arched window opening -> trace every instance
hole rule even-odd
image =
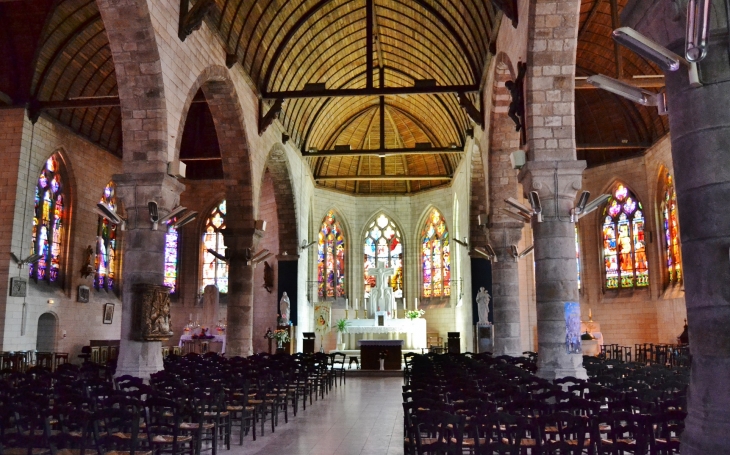
[[[617,289],[641,287],[645,287],[649,285],[648,262],[645,245],[643,205],[625,185],[618,183],[615,188],[604,210],[603,237],[606,284],[606,289]]]
[[[164,269],[164,285],[171,288],[170,293],[174,295],[177,291],[178,264],[179,242],[179,234],[178,229],[172,225],[177,221],[177,216],[167,222],[167,231],[165,235]]]
[[[331,299],[341,297],[345,295],[345,260],[346,244],[344,236],[336,215],[334,211],[330,210],[325,217],[321,225],[318,237],[318,296],[322,299]]]
[[[104,217],[99,216],[97,228],[97,241],[95,265],[96,274],[94,282],[96,289],[112,290],[114,285],[115,275],[116,239],[118,226]],[[117,212],[116,191],[114,182],[109,182],[104,189],[100,202],[104,204],[114,212]]]
[[[202,282],[201,293],[207,285],[213,285],[217,286],[220,293],[225,295],[228,291],[228,264],[224,261],[207,251],[211,250],[224,257],[226,248],[222,231],[225,229],[226,201],[224,200],[212,210],[206,222],[202,245],[203,266],[202,275]]]
[[[41,256],[37,263],[29,265],[29,276],[36,281],[59,282],[60,276],[63,232],[65,220],[65,183],[62,178],[62,163],[57,153],[47,160],[38,179],[35,192],[35,202],[32,234],[31,255],[36,253]]]
[[[668,282],[673,283],[681,282],[682,277],[681,254],[677,208],[676,194],[672,176],[666,171],[664,178],[664,185],[665,189],[661,209],[662,209],[666,263],[668,274]]]
[[[386,267],[394,268],[394,274],[390,278],[390,284],[396,299],[402,299],[404,286],[403,261],[404,253],[400,231],[394,223],[382,213],[368,227],[364,241],[364,272],[365,298],[369,297],[371,289],[375,287],[375,277],[368,275],[368,270],[377,267],[379,262],[384,262]]]
[[[451,293],[450,256],[449,235],[445,220],[441,213],[437,209],[432,209],[422,232],[422,269],[423,275],[422,292],[423,298],[436,297],[448,297]]]

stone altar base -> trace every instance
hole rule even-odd
[[[383,326],[378,326],[376,319],[350,319],[350,325],[343,339],[346,344],[346,348],[350,350],[357,349],[357,342],[361,340],[404,340],[403,346],[404,350],[416,350],[427,349],[426,320],[422,318],[418,318],[414,320],[404,319],[385,319]]]

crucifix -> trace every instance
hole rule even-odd
[[[395,269],[391,267],[386,269],[385,265],[385,261],[379,261],[377,267],[368,270],[368,275],[376,278],[376,287],[370,291],[370,304],[373,317],[376,311],[391,311],[391,315],[395,310],[394,305],[394,299],[392,289],[388,283],[387,277],[395,275]]]

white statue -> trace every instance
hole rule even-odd
[[[288,296],[286,292],[284,292],[280,301],[280,306],[281,318],[284,322],[284,324],[288,324],[291,315],[290,312],[290,301]]]
[[[370,297],[370,303],[372,310],[373,317],[375,317],[375,312],[379,310],[382,311],[389,311],[393,300],[392,291],[388,283],[387,277],[395,275],[395,268],[385,268],[385,261],[379,261],[377,267],[368,270],[368,275],[376,277],[376,283],[375,288],[371,290]],[[391,292],[387,294],[386,287]]]
[[[479,324],[488,324],[488,318],[489,312],[488,305],[490,300],[490,296],[484,287],[480,287],[480,289],[476,296],[476,301],[478,306]]]

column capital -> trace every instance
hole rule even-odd
[[[586,165],[586,161],[568,161],[536,162],[532,161],[527,163],[520,172],[519,179],[523,186],[525,194],[535,190],[538,194],[542,203],[543,219],[554,217],[568,219],[570,210],[573,206],[577,193],[582,188],[582,175]]]

